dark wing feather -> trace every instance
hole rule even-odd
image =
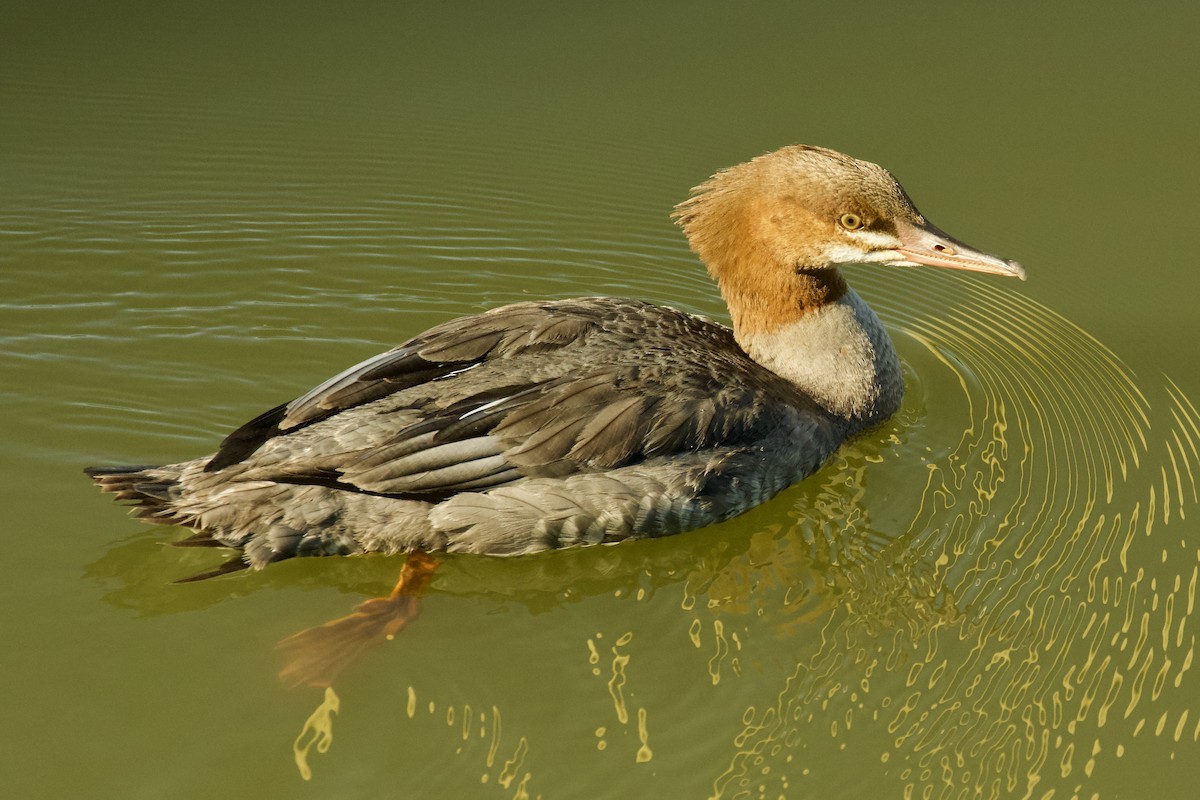
[[[254,452],[267,440],[281,433],[280,423],[287,413],[288,404],[282,404],[254,418],[225,437],[216,453],[205,466],[205,472],[212,472],[240,462]]]
[[[336,415],[343,431],[369,425],[386,434],[368,448],[314,453],[281,461],[280,481],[321,483],[346,489],[417,499],[441,499],[456,492],[481,490],[530,477],[553,477],[608,470],[666,456],[767,439],[786,416],[798,413],[826,414],[815,403],[776,376],[751,362],[724,328],[670,309],[616,300],[585,300],[511,306],[443,324],[399,347],[341,373],[286,406],[276,408],[230,435],[213,462],[223,466],[244,458],[272,436],[283,436]],[[428,383],[395,405],[358,410],[356,406]],[[406,420],[388,436],[389,419]]]
[[[370,358],[325,381],[297,399],[262,414],[228,435],[205,469],[212,472],[244,460],[269,439],[411,387],[452,376],[492,358],[515,356],[523,351],[555,348],[578,340],[602,321],[586,303],[521,303],[445,322],[393,349]]]
[[[742,385],[705,393],[676,386],[669,373],[610,366],[517,389],[506,398],[472,398],[398,432],[389,443],[360,456],[340,469],[339,482],[361,490],[417,498],[490,487],[527,477],[559,477],[575,473],[602,471],[639,463],[651,458],[691,452],[728,443],[758,440],[779,420],[779,409],[764,400],[760,387]]]

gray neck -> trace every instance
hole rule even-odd
[[[871,308],[850,288],[841,298],[806,312],[798,319],[770,333],[761,333],[739,338],[739,343],[755,361],[796,385],[833,413],[850,421],[857,430],[884,420],[898,409],[903,395],[903,379],[899,359],[882,324]]]

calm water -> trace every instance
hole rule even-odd
[[[1200,669],[1193,662],[1197,631],[1200,358],[1195,351],[1197,290],[1197,9],[1179,2],[1144,11],[1046,10],[777,5],[572,9],[550,4],[381,4],[354,12],[315,5],[7,4],[0,59],[0,392],[6,525],[0,667],[9,695],[0,742],[0,773],[10,797],[1060,797],[1191,797],[1200,775]],[[220,554],[164,546],[183,533],[138,525],[90,486],[78,470],[90,463],[162,463],[207,453],[232,426],[438,321],[521,298],[620,293],[721,317],[721,301],[668,218],[669,208],[712,171],[793,141],[824,144],[889,166],[937,224],[975,245],[1025,262],[1030,282],[861,267],[848,277],[887,321],[905,361],[910,389],[900,415],[843,450],[822,473],[740,519],[678,538],[511,560],[453,557],[440,568],[417,623],[343,674],[330,695],[281,687],[276,641],[389,589],[401,562],[384,557],[300,560],[200,583],[172,583],[221,561]]]

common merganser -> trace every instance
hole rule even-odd
[[[1021,265],[970,248],[930,225],[889,171],[824,148],[797,144],[717,173],[675,208],[674,218],[718,284],[731,314],[733,329],[668,307],[609,297],[519,303],[447,322],[337,375],[298,398],[268,411],[229,434],[214,455],[163,467],[94,467],[86,471],[101,488],[134,505],[141,520],[197,530],[188,543],[234,547],[242,552],[233,564],[257,568],[291,556],[438,551],[504,555],[673,534],[732,518],[817,470],[847,438],[890,417],[901,404],[903,382],[899,358],[879,318],[845,282],[838,267],[853,264],[948,267],[1025,278]]]

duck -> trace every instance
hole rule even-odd
[[[900,406],[905,388],[899,356],[880,318],[847,283],[841,269],[853,265],[930,266],[1025,278],[1021,264],[970,247],[930,224],[892,174],[878,165],[821,147],[794,144],[717,172],[674,208],[673,218],[716,283],[729,311],[732,327],[662,305],[612,296],[521,302],[444,322],[317,385],[295,399],[266,411],[230,433],[210,455],[169,465],[90,467],[86,474],[146,522],[193,529],[179,544],[231,548],[236,554],[224,567],[198,578],[301,556],[411,554],[410,584],[422,584],[433,562],[421,554],[459,553],[501,556],[678,534],[733,518],[819,470],[845,441],[887,420]]]

